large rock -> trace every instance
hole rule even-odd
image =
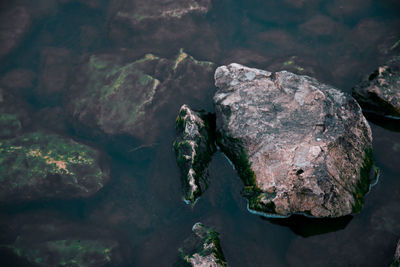
[[[176,126],[177,138],[174,143],[174,148],[176,155],[177,163],[181,171],[181,176],[184,200],[188,203],[194,204],[197,199],[207,187],[207,180],[205,174],[205,170],[215,149],[214,141],[212,137],[211,132],[213,127],[209,124],[212,120],[211,116],[203,112],[196,112],[190,109],[187,105],[183,105],[180,110],[176,122]]]
[[[0,59],[7,55],[19,45],[25,36],[28,32],[31,24],[31,19],[30,15],[27,10],[23,7],[15,7],[5,13],[0,14]]]
[[[113,55],[92,55],[81,67],[75,82],[68,90],[66,105],[68,113],[88,131],[104,134],[108,136],[116,136],[120,135],[129,136],[141,141],[154,142],[157,131],[165,122],[166,110],[162,111],[162,117],[157,115],[166,104],[171,101],[176,94],[185,95],[192,99],[201,96],[202,91],[211,85],[212,81],[210,75],[214,69],[211,62],[198,61],[182,51],[174,60],[162,58],[149,54],[138,60],[126,64]]]
[[[196,223],[191,230],[193,231],[192,235],[185,240],[182,248],[179,249],[180,255],[180,261],[174,266],[187,266],[187,265],[195,267],[212,267],[227,266],[222,250],[219,239],[219,234],[215,230],[200,223]]]
[[[379,67],[376,71],[369,75],[369,77],[353,88],[353,95],[359,102],[362,107],[367,110],[373,111],[379,114],[400,117],[400,56],[398,56],[389,61],[386,65]]]
[[[217,68],[215,75],[215,83],[218,89],[214,97],[217,125],[217,142],[234,164],[245,185],[244,192],[249,201],[249,211],[268,216],[288,216],[295,213],[305,214],[318,217],[337,217],[360,211],[363,197],[370,189],[370,173],[373,168],[371,145],[372,139],[370,128],[357,103],[353,98],[328,85],[322,84],[310,77],[297,75],[284,71],[274,73],[245,67],[237,63]]]
[[[101,167],[100,164],[101,157],[99,152],[87,146],[54,134],[46,134],[42,132],[36,132],[19,136],[13,139],[4,140],[0,142],[0,201],[5,202],[27,200],[33,200],[45,198],[62,198],[85,197],[89,196],[101,189],[109,177],[108,170]]]

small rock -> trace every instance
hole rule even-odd
[[[108,170],[100,168],[100,153],[97,151],[87,146],[54,134],[48,134],[41,132],[36,132],[19,136],[13,139],[3,140],[0,143],[0,162],[2,163],[0,169],[0,201],[3,202],[33,200],[45,198],[63,198],[86,197],[93,194],[102,188],[109,178]]]
[[[16,69],[6,73],[1,80],[0,84],[9,91],[20,90],[29,89],[33,87],[36,79],[36,75],[33,71],[26,69]]]
[[[217,68],[215,75],[215,84],[218,89],[214,97],[216,115],[217,143],[234,164],[245,185],[244,192],[249,201],[249,211],[266,216],[288,216],[297,213],[318,217],[337,217],[360,211],[364,195],[369,191],[371,170],[374,170],[371,147],[372,139],[371,130],[356,101],[351,97],[330,86],[320,83],[311,77],[298,75],[284,71],[274,73],[250,68],[235,63]]]
[[[353,88],[353,95],[365,110],[372,111],[382,115],[393,116],[400,117],[400,57],[395,57],[386,64],[378,68],[376,71],[369,75],[369,77]]]
[[[192,229],[193,232],[191,236],[184,241],[183,247],[179,249],[180,255],[180,262],[176,266],[184,265],[183,263],[189,264],[190,266],[197,267],[210,267],[227,266],[227,264],[223,254],[219,239],[219,234],[211,228],[208,227],[200,223],[196,223]]]
[[[181,175],[184,199],[185,201],[193,205],[198,197],[200,196],[207,186],[207,181],[205,175],[205,170],[211,159],[211,155],[215,152],[215,148],[214,141],[211,135],[212,128],[210,124],[211,120],[210,115],[203,112],[196,112],[190,109],[187,105],[183,105],[180,110],[176,122],[177,138],[174,143],[174,148],[176,155],[177,163],[181,171]]]

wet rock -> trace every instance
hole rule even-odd
[[[7,92],[2,88],[0,86],[0,138],[11,138],[21,133],[24,127],[30,124],[29,110],[29,106],[21,100],[13,95]]]
[[[86,197],[91,195],[101,189],[109,177],[108,169],[103,169],[100,165],[100,153],[97,151],[87,146],[54,134],[48,134],[41,132],[36,132],[19,136],[13,139],[3,140],[0,143],[0,177],[2,177],[0,184],[0,201],[5,202],[31,200],[46,198],[63,198]]]
[[[391,267],[396,267],[400,266],[400,239],[397,244],[396,250]]]
[[[206,266],[214,267],[221,266],[227,266],[220,244],[219,238],[219,234],[211,228],[208,227],[200,223],[196,223],[192,229],[193,232],[191,236],[184,241],[183,247],[179,249],[181,261],[176,264],[176,266],[187,266],[188,263],[191,266],[197,267]]]
[[[153,53],[173,53],[173,51],[182,47],[189,47],[208,59],[212,58],[218,54],[219,48],[216,34],[210,25],[205,19],[205,14],[209,11],[211,4],[211,0],[191,0],[187,1],[183,0],[166,2],[158,0],[145,1],[135,0],[125,0],[123,1],[115,0],[110,3],[109,11],[112,11],[109,38],[119,45],[150,48]],[[195,47],[192,46],[193,42],[197,44]]]
[[[72,53],[68,49],[55,47],[49,47],[42,50],[41,55],[41,66],[39,82],[38,86],[36,90],[36,97],[41,104],[53,105],[61,102],[65,87],[71,71],[72,61]]]
[[[104,266],[108,264],[112,261],[112,255],[118,245],[115,241],[103,240],[79,240],[75,239],[53,240],[47,241],[40,243],[27,243],[23,238],[18,238],[14,244],[9,247],[15,254],[26,259],[30,262],[36,264],[35,266],[97,266]]]
[[[174,143],[174,148],[178,165],[181,171],[181,176],[183,192],[185,202],[191,203],[193,205],[197,199],[207,187],[207,181],[205,175],[205,170],[215,149],[214,141],[211,135],[212,127],[210,124],[212,119],[210,115],[203,112],[196,112],[190,109],[187,105],[183,105],[176,120],[176,126],[177,138]]]
[[[212,62],[197,61],[182,50],[174,60],[165,59],[149,54],[138,60],[128,63],[122,63],[115,55],[92,55],[81,67],[75,83],[69,88],[66,104],[67,112],[91,134],[104,134],[108,136],[116,136],[120,135],[129,136],[141,141],[154,142],[157,131],[166,122],[158,116],[160,112],[167,115],[166,104],[178,95],[183,94],[192,99],[204,95],[202,90],[211,85],[209,76],[213,70]]]
[[[299,29],[303,32],[308,35],[319,37],[324,36],[332,36],[336,34],[337,34],[341,27],[339,24],[330,18],[325,16],[319,15],[317,15],[306,22],[300,25],[299,24]]]
[[[5,13],[0,14],[0,58],[2,58],[8,54],[18,46],[28,32],[30,27],[31,21],[30,15],[27,10],[23,7],[15,7]]]
[[[400,57],[395,57],[385,65],[381,66],[366,79],[354,88],[352,93],[353,95],[364,109],[376,112],[382,115],[394,116],[399,117],[400,115]]]
[[[218,89],[214,97],[217,125],[217,141],[223,151],[234,164],[245,185],[244,194],[249,200],[248,207],[250,211],[267,216],[288,216],[294,213],[306,214],[317,217],[337,217],[360,211],[363,197],[370,188],[370,172],[374,173],[371,145],[372,139],[371,131],[356,101],[351,97],[330,86],[320,83],[316,80],[307,76],[300,76],[284,71],[272,73],[267,71],[248,68],[238,64],[218,67],[215,73],[215,83]]]

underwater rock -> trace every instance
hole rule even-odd
[[[41,66],[39,82],[38,86],[36,90],[36,98],[43,104],[53,105],[57,104],[61,102],[64,91],[69,75],[71,71],[72,59],[72,53],[68,49],[56,47],[49,47],[41,50]]]
[[[81,67],[75,82],[68,90],[66,98],[66,109],[75,121],[82,125],[89,135],[94,134],[102,134],[108,136],[129,136],[141,141],[154,142],[159,129],[165,124],[165,114],[169,111],[161,110],[168,103],[172,103],[177,94],[187,95],[191,99],[202,96],[203,90],[213,84],[210,75],[214,69],[212,62],[198,61],[182,51],[174,60],[160,58],[151,54],[147,54],[142,58],[129,63],[122,63],[115,55],[92,55]],[[158,116],[161,111],[164,116]]]
[[[352,93],[364,110],[376,112],[381,115],[400,117],[400,56],[395,57],[386,64],[380,67],[369,76],[369,77],[353,88]]]
[[[371,177],[370,172],[374,172],[372,153],[372,136],[370,128],[357,103],[353,98],[328,85],[322,84],[312,77],[298,75],[285,71],[273,73],[247,67],[234,63],[227,66],[220,66],[215,73],[215,84],[218,89],[214,97],[216,116],[217,143],[234,164],[245,186],[244,193],[249,202],[248,207],[251,212],[272,217],[284,217],[295,213],[318,217],[337,217],[360,211],[364,196],[369,190]]]
[[[319,15],[317,15],[306,22],[300,25],[299,24],[299,28],[304,34],[309,35],[316,37],[327,36],[331,36],[336,35],[341,28],[342,27],[341,25],[330,18],[325,16]]]
[[[0,85],[10,92],[15,91],[19,92],[32,88],[36,79],[36,75],[33,71],[26,69],[15,69],[13,70],[8,72],[1,78]]]
[[[23,7],[15,7],[5,13],[0,14],[0,58],[2,58],[8,54],[17,47],[28,32],[31,24],[31,19],[30,15],[27,10]]]
[[[214,141],[211,135],[212,128],[210,124],[212,116],[203,112],[196,112],[190,109],[187,105],[183,105],[180,109],[179,114],[176,120],[176,126],[177,138],[174,143],[174,147],[177,163],[180,169],[184,199],[187,202],[193,205],[198,197],[200,196],[207,186],[207,181],[205,175],[205,170],[211,159],[211,155],[215,152],[215,148]]]
[[[28,112],[29,106],[18,98],[11,94],[7,92],[2,88],[0,86],[0,138],[11,138],[16,136],[22,132],[23,127],[30,124],[30,120]]]
[[[399,267],[400,265],[400,239],[397,244],[396,250],[391,267]]]
[[[200,223],[196,223],[192,229],[193,232],[191,236],[184,241],[183,247],[179,249],[180,255],[180,261],[174,266],[187,266],[187,264],[194,267],[200,267],[205,266],[210,267],[227,266],[227,264],[223,254],[222,249],[220,245],[219,234],[211,228],[208,227]]]
[[[87,146],[57,135],[40,132],[32,133],[21,135],[13,139],[2,140],[0,143],[0,201],[4,202],[33,200],[45,198],[64,198],[87,197],[100,190],[109,178],[109,174],[108,169],[103,169],[100,165],[101,156],[99,152]]]
[[[110,240],[96,240],[74,239],[52,240],[36,243],[32,243],[20,237],[18,237],[14,244],[7,246],[10,249],[18,256],[24,258],[36,266],[91,266],[95,267],[100,266],[104,266],[111,263],[113,258],[113,253],[117,250],[118,244],[117,242]]]

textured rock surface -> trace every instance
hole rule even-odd
[[[185,265],[182,263],[189,263],[190,266],[199,267],[208,267],[227,266],[220,244],[219,238],[219,234],[211,228],[208,227],[200,223],[196,223],[192,228],[193,234],[188,238],[184,242],[183,247],[179,249],[181,260],[183,262],[179,262],[175,266]]]
[[[373,111],[383,115],[388,115],[400,117],[400,56],[392,59],[385,65],[380,67],[365,80],[358,85],[353,90],[353,95],[364,109]]]
[[[28,12],[24,7],[15,7],[10,10],[6,13],[0,14],[0,58],[1,58],[8,54],[19,45],[24,37],[27,33],[29,29],[31,22],[30,14]]]
[[[103,170],[100,166],[100,156],[99,152],[87,146],[57,135],[36,132],[19,136],[13,139],[1,140],[0,145],[0,201],[4,202],[24,200],[33,200],[43,198],[61,198],[84,197],[89,196],[101,189],[109,177],[108,170]]]
[[[260,212],[269,216],[287,216],[294,213],[299,213],[319,217],[337,217],[360,211],[363,197],[370,188],[370,173],[374,171],[371,147],[372,136],[369,126],[355,100],[332,87],[320,83],[316,80],[307,76],[300,76],[284,71],[272,73],[256,69],[247,68],[237,63],[217,68],[215,75],[215,83],[218,89],[214,97],[217,125],[217,142],[234,164],[245,185],[244,193],[249,200],[249,209],[254,212]]]
[[[75,82],[67,92],[67,107],[68,113],[88,130],[92,132],[100,132],[109,136],[124,135],[133,137],[139,140],[154,141],[155,129],[159,128],[163,123],[156,114],[176,93],[180,93],[196,97],[205,86],[209,86],[209,76],[213,70],[213,64],[209,62],[198,61],[181,51],[174,61],[149,54],[140,59],[130,63],[121,63],[117,57],[109,55],[92,55],[82,66]],[[192,86],[189,94],[187,87],[196,75],[197,83]]]
[[[181,175],[184,200],[189,203],[194,204],[197,199],[207,187],[207,181],[205,175],[205,169],[211,159],[211,156],[215,150],[214,141],[211,135],[210,115],[206,114],[203,112],[196,112],[190,109],[187,105],[183,105],[180,110],[176,122],[176,126],[177,138],[174,143],[174,148],[176,155],[178,165],[181,171]]]

